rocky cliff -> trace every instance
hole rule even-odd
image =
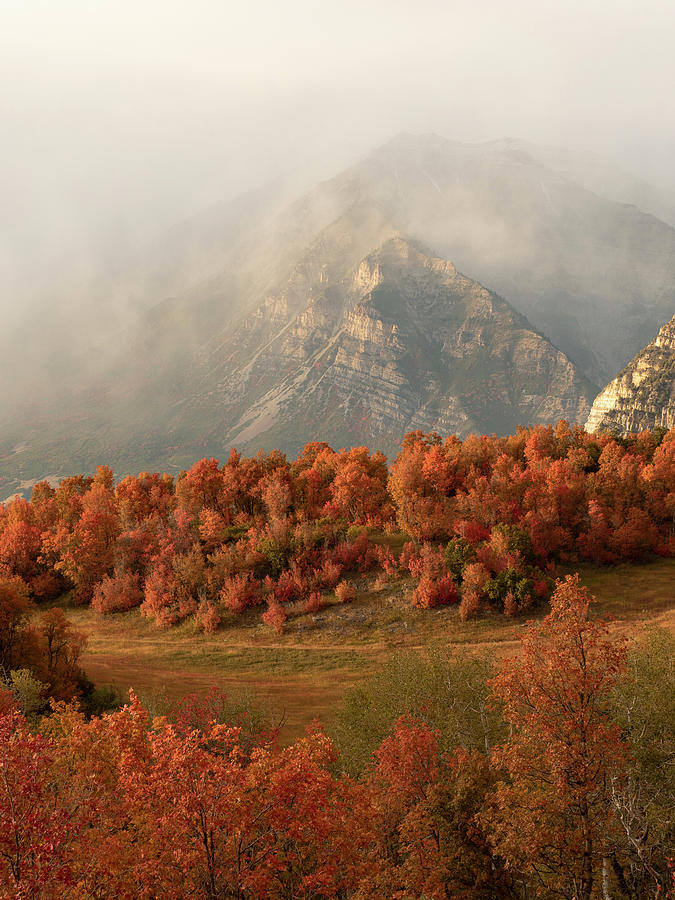
[[[419,428],[443,433],[512,432],[518,425],[549,422],[562,418],[584,422],[594,390],[565,355],[531,327],[527,320],[503,299],[457,271],[451,262],[434,256],[412,240],[395,235],[346,272],[321,267],[304,284],[304,306],[287,302],[296,272],[279,295],[268,298],[219,349],[219,410],[214,410],[214,395],[192,401],[223,423],[234,421],[234,427],[225,430],[225,442],[249,450],[280,445],[294,453],[308,439],[325,439],[339,445],[364,443],[392,452],[406,431]],[[259,350],[251,345],[254,334]]]
[[[659,426],[669,429],[675,427],[675,316],[663,326],[658,334],[605,388],[595,400],[585,427],[589,431],[617,431],[624,434],[638,432]]]

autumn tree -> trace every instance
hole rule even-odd
[[[603,860],[609,856],[617,826],[611,796],[622,781],[628,750],[609,711],[611,691],[625,667],[625,649],[608,639],[606,625],[588,620],[590,597],[576,575],[559,582],[551,601],[551,612],[540,625],[532,625],[522,640],[522,656],[507,661],[493,683],[494,699],[501,704],[510,730],[510,738],[493,752],[493,764],[509,776],[498,785],[491,807],[484,813],[482,821],[491,831],[494,848],[508,863],[512,869],[533,880],[539,895],[591,900]]]
[[[449,496],[457,486],[456,478],[450,473],[440,436],[434,433],[425,434],[419,430],[406,435],[402,443],[401,451],[391,467],[390,480],[390,490],[396,505],[398,525],[416,539],[427,540],[450,537],[451,532],[451,502]]]
[[[360,524],[381,523],[392,517],[394,512],[387,493],[387,483],[388,475],[385,456],[378,452],[370,453],[367,447],[360,447],[339,453],[335,462],[335,475],[330,490],[331,498],[325,510],[334,517],[343,517],[351,524]]]
[[[25,651],[26,635],[26,627],[29,615],[33,607],[30,599],[28,586],[19,577],[0,577],[0,669],[7,671],[13,668],[18,668],[22,660],[22,655]]]
[[[491,900],[495,897],[512,897],[511,879],[502,862],[493,854],[485,828],[479,822],[478,815],[496,780],[484,755],[459,749],[451,755],[439,752],[438,735],[425,723],[403,716],[375,753],[375,767],[372,777],[375,807],[379,814],[376,831],[381,856],[375,872],[360,885],[359,896],[370,898],[388,896],[406,898],[418,897],[433,900]]]
[[[58,699],[70,699],[76,694],[81,673],[79,661],[86,643],[85,635],[73,627],[61,608],[55,607],[42,613],[38,620],[36,628],[41,656],[38,672],[48,684],[51,695]]]
[[[67,521],[60,520],[55,533],[44,541],[45,551],[54,553],[58,556],[53,568],[68,578],[75,587],[77,598],[82,602],[88,602],[91,598],[97,583],[106,575],[110,574],[114,566],[114,546],[120,530],[114,495],[108,485],[108,479],[103,472],[101,480],[95,481],[80,498],[80,513],[71,530]]]
[[[55,751],[53,744],[39,734],[32,733],[25,719],[16,710],[0,714],[0,897],[5,898],[51,900],[63,897],[73,881],[67,850],[73,835],[72,825],[59,800],[57,787],[49,777]]]

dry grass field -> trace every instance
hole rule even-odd
[[[357,581],[358,597],[350,604],[333,603],[319,613],[290,618],[281,636],[260,622],[260,610],[249,610],[237,618],[227,619],[215,635],[196,633],[192,622],[164,630],[143,618],[138,611],[104,617],[87,608],[68,608],[68,616],[89,638],[82,665],[97,685],[110,684],[125,692],[132,687],[142,698],[165,697],[171,699],[216,685],[237,697],[250,693],[261,700],[276,721],[283,721],[282,738],[287,741],[299,735],[314,718],[328,719],[347,688],[377,668],[388,655],[398,648],[421,648],[435,640],[467,647],[478,653],[506,654],[516,652],[525,621],[494,615],[462,623],[455,606],[421,611],[410,606],[413,579],[396,578],[383,585],[370,576]],[[593,615],[613,619],[611,627],[618,635],[637,635],[652,623],[675,630],[675,559],[647,563],[604,568],[583,565],[579,570],[583,581],[597,597]],[[533,618],[544,616],[546,608],[534,612]]]

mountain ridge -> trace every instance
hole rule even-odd
[[[663,325],[656,336],[595,398],[585,429],[592,432],[600,431],[617,431],[623,434],[648,430],[658,427],[670,429],[675,427],[675,316]]]

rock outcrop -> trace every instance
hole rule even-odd
[[[623,434],[633,433],[660,427],[668,429],[675,427],[675,316],[663,326],[658,334],[604,389],[595,399],[585,429],[592,432],[601,431],[616,431]]]
[[[279,445],[294,453],[308,439],[324,439],[341,446],[362,442],[392,453],[406,431],[419,428],[464,436],[470,432],[513,432],[517,426],[565,419],[584,422],[594,390],[573,364],[505,300],[459,272],[451,262],[434,256],[412,240],[396,235],[346,272],[327,267],[306,287],[306,304],[275,319],[272,336],[270,317],[256,310],[219,350],[221,409],[215,414],[222,422],[235,421],[234,427],[225,431],[226,442],[248,450]],[[252,354],[251,337],[256,331],[262,344]],[[264,308],[281,309],[273,298],[265,299]]]

